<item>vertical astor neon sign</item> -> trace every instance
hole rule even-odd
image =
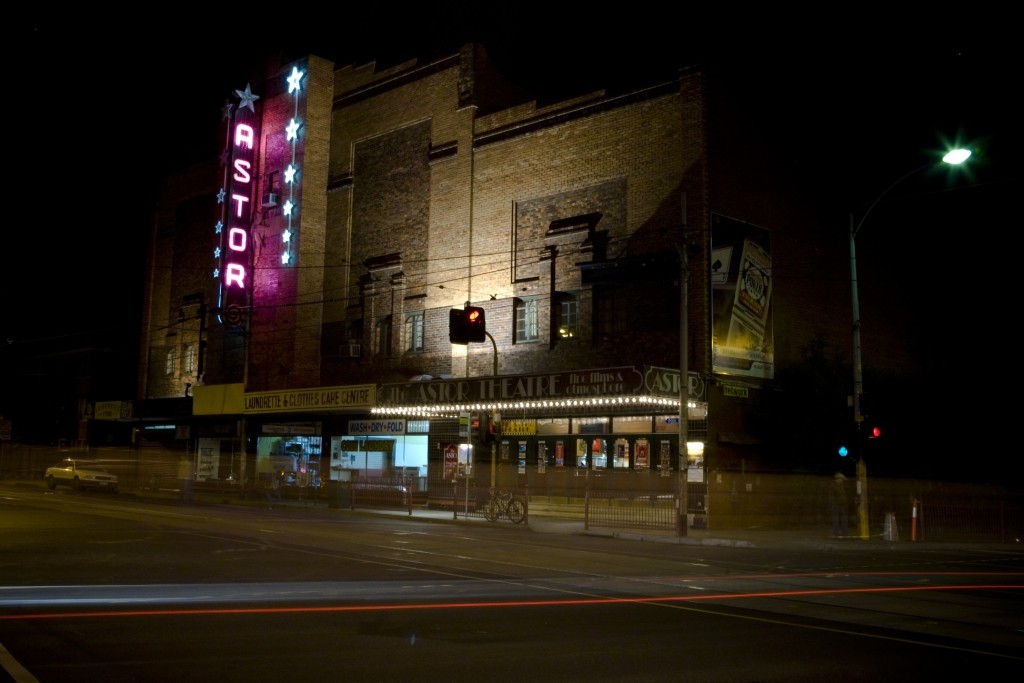
[[[230,160],[224,174],[224,185],[218,194],[218,202],[222,205],[221,218],[214,229],[220,238],[214,256],[220,260],[214,273],[219,278],[221,321],[230,326],[240,325],[248,305],[249,293],[251,289],[252,247],[251,232],[256,176],[255,163],[259,131],[254,102],[260,97],[253,94],[248,84],[245,90],[234,91],[240,100],[232,118],[230,105],[225,107],[225,117],[228,121],[226,158]]]

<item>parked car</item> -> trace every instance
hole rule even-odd
[[[108,472],[94,461],[67,458],[46,469],[45,476],[47,486],[51,491],[59,485],[68,486],[75,490],[92,489],[103,490],[113,493],[117,493],[119,488],[119,481],[117,476]]]

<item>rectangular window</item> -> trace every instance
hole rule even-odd
[[[175,372],[176,360],[176,351],[173,347],[167,350],[165,368],[165,375],[169,376],[173,376]]]
[[[538,317],[538,301],[535,299],[526,299],[518,301],[515,307],[515,342],[533,342],[538,341],[539,336]]]
[[[404,332],[405,344],[405,351],[417,352],[424,350],[424,343],[423,339],[424,329],[424,314],[422,312],[408,314],[405,319],[405,328]]]
[[[267,174],[266,179],[266,192],[270,193],[281,194],[281,189],[280,178],[281,176],[279,171],[272,171]]]
[[[190,376],[195,372],[195,346],[192,344],[188,344],[184,346],[183,359],[183,374]]]
[[[390,316],[385,316],[378,319],[374,328],[374,354],[386,356],[390,355],[392,331],[392,320]]]
[[[557,335],[560,340],[565,340],[572,339],[578,336],[579,332],[578,300],[573,295],[565,295],[561,300],[558,311],[559,317],[557,329]]]
[[[595,300],[594,305],[595,322],[594,326],[595,332],[598,336],[609,337],[628,334],[628,320],[629,302],[622,291],[610,288],[601,288],[594,291]]]

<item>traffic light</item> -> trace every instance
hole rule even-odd
[[[469,306],[463,309],[451,309],[449,320],[449,334],[450,342],[454,344],[467,344],[473,342],[482,342],[486,340],[486,326],[484,309],[480,307]]]
[[[485,445],[497,442],[497,432],[498,428],[496,424],[495,415],[483,410],[480,414],[480,439]],[[497,417],[500,421],[500,416]]]

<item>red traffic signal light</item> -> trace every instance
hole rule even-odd
[[[449,329],[450,342],[454,344],[467,344],[473,342],[482,342],[486,340],[486,326],[484,308],[471,306],[460,310],[456,309],[450,310]]]
[[[871,439],[877,438],[881,436],[881,430],[879,426],[874,426],[870,431],[868,438]]]

